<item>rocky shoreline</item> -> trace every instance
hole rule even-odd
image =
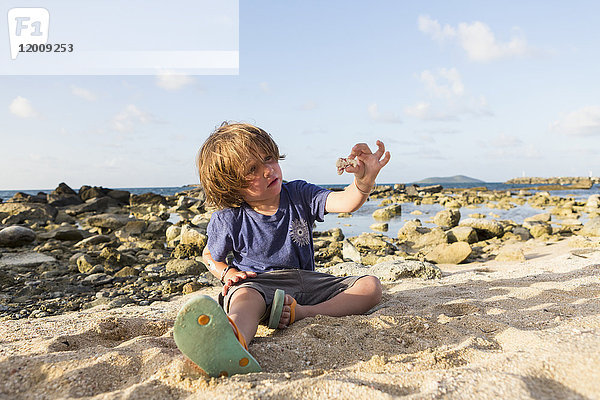
[[[204,192],[195,186],[169,197],[151,193],[135,195],[125,191],[85,186],[76,191],[62,182],[53,192],[34,196],[20,193],[0,205],[0,319],[36,318],[103,305],[113,308],[135,305],[145,305],[220,284],[204,267],[200,255],[206,243],[206,228],[212,212],[204,206]],[[445,208],[433,217],[434,228],[425,228],[419,219],[408,221],[394,237],[370,231],[347,239],[339,228],[314,234],[315,259],[320,270],[342,275],[356,273],[357,269],[378,275],[383,280],[409,276],[427,278],[441,277],[441,272],[434,264],[460,264],[490,260],[524,261],[524,249],[533,244],[571,240],[575,247],[600,247],[600,195],[590,195],[586,201],[552,195],[548,192],[514,191],[490,191],[483,188],[445,190],[439,185],[425,187],[397,185],[377,187],[369,200],[381,203],[373,215],[372,230],[387,231],[386,221],[401,213],[403,203],[440,204]],[[527,219],[521,224],[506,220],[491,219],[483,215],[460,215],[477,204],[500,210],[525,205],[540,209],[540,214]],[[177,223],[169,222],[172,213],[181,217]]]

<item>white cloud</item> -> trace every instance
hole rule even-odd
[[[98,98],[95,94],[90,91],[86,89],[74,86],[71,86],[71,93],[76,96],[86,100],[89,101],[94,101]]]
[[[367,110],[370,118],[375,121],[389,123],[402,123],[401,119],[394,113],[384,113],[380,112],[377,104],[373,103],[368,106]]]
[[[18,117],[23,118],[35,118],[39,116],[39,113],[34,109],[29,100],[18,95],[11,103],[9,107],[10,112]]]
[[[532,50],[524,39],[515,35],[507,42],[498,41],[489,26],[482,22],[478,21],[471,23],[459,23],[456,28],[447,24],[443,26],[436,20],[431,19],[429,16],[419,16],[418,21],[419,30],[439,42],[456,41],[463,49],[471,61],[485,62],[504,58],[527,55],[532,53]]]
[[[485,116],[493,115],[484,96],[475,97],[466,95],[466,91],[459,72],[454,68],[439,68],[433,71],[429,70],[422,71],[419,77],[425,88],[427,94],[431,101],[420,101],[411,106],[405,107],[404,111],[406,115],[428,121],[455,120],[462,115]]]
[[[437,71],[437,75],[429,70],[425,70],[421,73],[420,78],[425,85],[426,89],[435,96],[441,98],[449,98],[458,96],[459,97],[464,94],[464,87],[459,72],[454,68],[449,69],[443,68],[439,68]],[[439,83],[440,79],[441,80],[446,82]]]
[[[184,74],[179,74],[169,71],[163,71],[157,75],[156,80],[157,86],[163,89],[170,91],[175,91],[180,89],[186,86],[193,84],[195,80],[189,76]]]
[[[152,115],[144,112],[140,110],[134,105],[130,103],[124,110],[119,113],[113,118],[111,122],[111,126],[114,130],[125,133],[130,132],[134,130],[136,124],[147,124],[152,122],[156,122]]]
[[[600,135],[600,106],[587,106],[580,109],[561,116],[560,119],[550,124],[550,128],[568,135],[579,136],[583,136]]]
[[[417,118],[423,120],[434,121],[449,120],[453,120],[457,117],[437,111],[433,109],[431,104],[427,102],[419,102],[413,106],[405,107],[404,111],[406,115]]]

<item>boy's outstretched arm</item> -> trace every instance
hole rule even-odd
[[[368,145],[364,143],[356,144],[352,149],[348,158],[358,160],[358,166],[347,166],[344,171],[355,174],[354,182],[341,192],[333,192],[328,195],[325,208],[327,212],[352,212],[357,210],[363,205],[375,184],[376,178],[379,172],[389,161],[391,156],[389,151],[385,151],[385,146],[379,139],[376,143],[378,148],[376,152],[372,153]]]
[[[241,271],[232,267],[228,269],[227,263],[219,262],[213,259],[207,246],[205,247],[202,256],[204,262],[211,273],[218,279],[224,283],[223,292],[224,297],[227,293],[229,288],[236,283],[249,277],[255,277],[257,273],[249,271]]]

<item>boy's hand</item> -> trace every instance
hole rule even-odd
[[[349,173],[354,173],[357,181],[363,184],[362,187],[372,187],[379,172],[389,161],[391,156],[389,151],[385,151],[385,147],[382,141],[377,140],[376,144],[378,148],[376,152],[372,153],[369,147],[366,143],[361,143],[354,145],[348,158],[358,160],[358,166],[349,166],[345,168],[345,171]]]
[[[250,277],[256,277],[256,272],[246,271],[240,271],[234,268],[229,270],[224,278],[224,285],[222,294],[225,296],[230,288],[239,282]]]

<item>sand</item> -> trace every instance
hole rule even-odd
[[[133,306],[109,310],[102,306],[79,312],[36,319],[3,321],[0,328],[0,398],[15,399],[91,398],[96,399],[168,399],[191,398],[229,399],[389,399],[393,398],[520,399],[600,399],[600,249],[577,249],[565,241],[555,244],[540,243],[527,249],[525,262],[489,262],[477,264],[441,266],[445,276],[438,280],[409,279],[385,284],[383,301],[370,314],[337,318],[320,316],[299,321],[286,330],[274,331],[261,327],[250,348],[265,372],[227,378],[207,379],[178,351],[172,338],[173,318],[190,295],[144,307]],[[201,292],[216,297],[218,287]]]

